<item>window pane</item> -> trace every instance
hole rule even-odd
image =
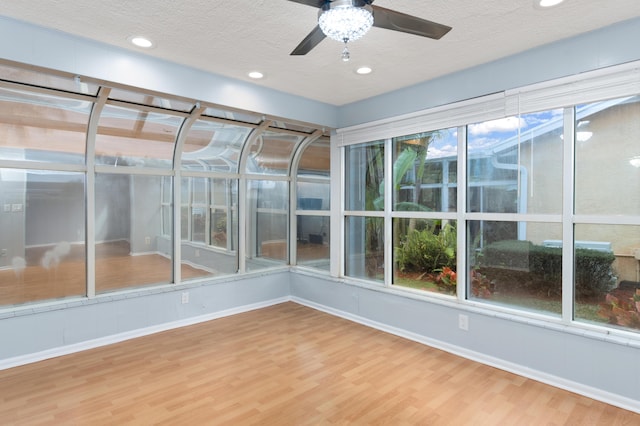
[[[297,220],[297,264],[313,267],[328,271],[330,268],[329,256],[330,240],[330,218],[326,216],[304,216],[298,215]]]
[[[51,163],[84,164],[85,160],[86,133],[92,103],[22,91],[0,88],[0,159],[36,161]]]
[[[238,194],[237,187],[239,182],[235,179],[211,179],[211,245],[231,251],[235,251],[237,246],[238,234],[238,223],[237,214]]]
[[[634,97],[600,102],[576,107],[575,178],[575,209],[577,214],[640,215],[640,142],[640,98]]]
[[[237,173],[238,169],[238,163],[241,150],[252,128],[201,120],[197,120],[188,132],[182,151],[182,168],[192,170],[208,170]]]
[[[575,226],[574,256],[575,260],[575,319],[583,321],[605,323],[640,332],[640,298],[640,226],[623,225],[580,224]]]
[[[456,273],[457,227],[454,221],[417,219],[413,218],[393,219],[394,248],[394,284],[396,285],[452,295],[456,295],[457,278]]]
[[[365,217],[346,217],[345,247],[346,275],[351,277],[358,278],[372,279],[380,282],[384,282],[384,223],[383,218]]]
[[[297,181],[297,209],[302,210],[329,210],[330,206],[330,181],[324,182],[305,182]]]
[[[346,158],[346,185],[345,189],[346,197],[346,209],[362,211],[364,210],[375,211],[380,211],[384,210],[384,146],[383,142],[374,142],[370,143],[347,147],[345,152]]]
[[[173,221],[167,217],[171,212],[167,208],[161,216],[162,176],[112,174],[96,174],[96,216],[95,220],[96,258],[96,292],[101,293],[126,288],[155,284],[172,282],[172,267],[173,247],[171,238],[162,234],[162,221]]]
[[[457,129],[453,128],[407,136],[394,139],[393,147],[394,195],[393,208],[397,211],[455,211],[457,199],[449,197],[456,194],[457,150]]]
[[[283,181],[251,180],[248,183],[248,217],[250,221],[249,232],[249,237],[252,243],[248,246],[246,266],[249,271],[282,264],[288,261],[288,246],[287,242],[288,232],[288,183]]]
[[[190,275],[183,276],[183,281],[192,278],[201,278],[205,276],[217,276],[236,273],[238,263],[235,249],[237,238],[237,179],[206,179],[206,183],[210,188],[210,203],[203,207],[193,207],[192,228],[192,241],[182,241],[182,269],[191,268]],[[203,178],[192,178],[197,181]]]
[[[2,242],[0,260],[0,305],[10,305],[36,301],[86,295],[85,204],[85,179],[83,173],[66,173],[30,170],[0,169],[0,203],[3,207],[0,216],[0,238]]]
[[[284,175],[288,174],[292,156],[295,148],[298,143],[302,141],[303,137],[295,135],[278,133],[270,131],[265,131],[248,147],[249,151],[249,155],[247,158],[246,172],[251,173],[280,175]]]
[[[562,109],[528,114],[475,124],[468,126],[468,193],[467,208],[469,212],[515,213],[561,214],[562,207],[562,192],[560,184],[562,180],[562,152],[563,118]]]
[[[174,146],[177,132],[183,120],[179,117],[140,110],[130,109],[106,105],[100,117],[98,131],[96,138],[96,164],[102,165],[167,168],[172,168]]]
[[[470,292],[467,298],[505,306],[515,306],[529,310],[560,315],[561,311],[562,250],[557,243],[562,237],[562,224],[524,222],[469,221],[467,231],[467,238]]]

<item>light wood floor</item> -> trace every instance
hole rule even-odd
[[[126,425],[325,425],[329,424],[450,425],[640,425],[640,415],[483,365],[422,345],[292,303],[279,305],[16,368],[0,371],[0,425]]]

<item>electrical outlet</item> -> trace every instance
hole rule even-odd
[[[4,212],[11,212],[11,204],[4,204],[3,208]]]
[[[189,302],[189,292],[183,292],[181,296],[181,300],[182,304],[188,304]]]
[[[460,329],[466,331],[470,330],[469,329],[469,318],[467,315],[459,314],[458,321],[459,330]]]
[[[201,250],[197,249],[195,251],[195,257],[200,257],[200,251]]]
[[[8,252],[8,250],[6,249],[1,249],[0,252],[0,256],[5,257],[3,256],[7,256]]]
[[[145,236],[145,243],[146,245],[150,245],[151,243],[151,238],[147,236],[146,238]]]

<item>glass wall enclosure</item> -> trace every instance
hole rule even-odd
[[[339,130],[344,178],[344,276],[370,281],[373,285],[400,289],[437,300],[447,298],[490,309],[567,324],[576,322],[609,332],[614,329],[640,333],[640,143],[640,97],[636,84],[638,71],[634,77],[596,76],[583,89],[565,86],[509,92],[500,98],[493,96],[398,120],[392,124],[372,125],[372,129]],[[619,96],[607,96],[606,87],[614,87]],[[393,134],[404,128],[414,130],[400,137]]]
[[[306,250],[300,261],[328,270],[329,146],[325,132],[303,123],[291,123],[246,112],[237,111],[120,87],[111,87],[83,78],[0,65],[0,210],[0,308],[64,298],[88,297],[153,285],[172,285],[196,279],[213,278],[295,262],[296,244],[312,246],[317,250]],[[291,240],[290,183],[299,176],[300,197],[317,202],[303,204],[304,217],[298,229],[305,237]],[[299,174],[293,160],[304,150],[311,154],[303,155]]]
[[[297,219],[292,223],[295,227],[296,252],[295,256],[296,264],[320,269],[326,271],[330,271],[330,257],[329,252],[330,232],[330,142],[327,137],[316,140],[302,148],[300,156],[294,162],[294,166],[297,170],[295,193],[296,205],[295,214]]]

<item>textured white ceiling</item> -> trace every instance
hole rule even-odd
[[[316,26],[317,9],[284,0],[194,0],[186,1],[164,0],[0,0],[0,14],[17,19],[128,49],[139,50],[127,43],[127,36],[142,34],[154,40],[158,45],[147,54],[211,72],[247,81],[246,72],[258,69],[267,76],[256,84],[335,105],[343,105],[497,59],[538,46],[640,16],[640,0],[566,0],[564,4],[548,10],[535,9],[531,0],[375,0],[376,5],[452,26],[453,30],[438,41],[376,28],[359,40],[350,44],[352,60],[344,64],[340,58],[342,44],[327,38],[306,56],[289,56],[290,51]],[[355,69],[362,65],[372,66],[374,72],[367,76],[355,75]]]

